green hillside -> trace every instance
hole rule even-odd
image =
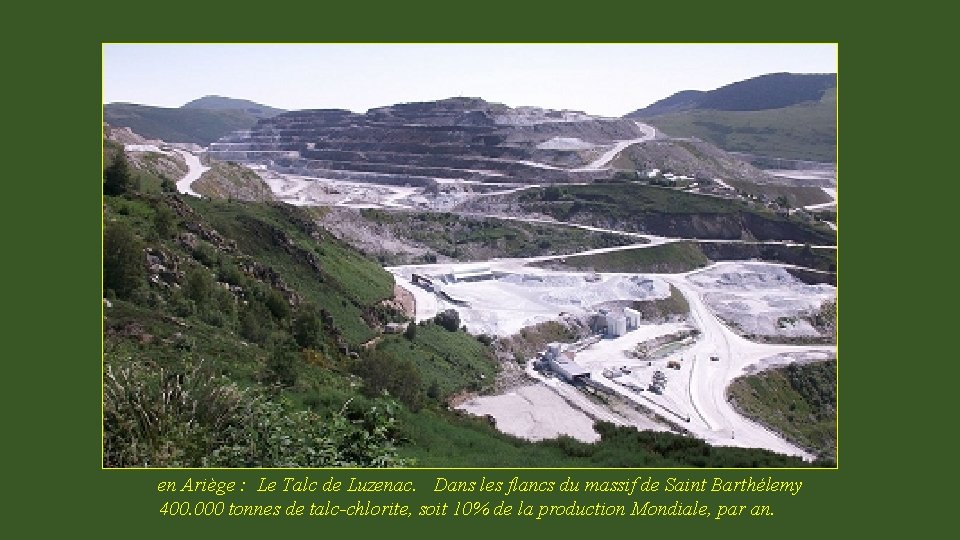
[[[256,118],[264,118],[271,117],[286,111],[271,107],[248,100],[231,98],[221,96],[209,95],[191,101],[180,107],[186,109],[229,110],[241,110]]]
[[[149,139],[158,139],[170,142],[178,142],[195,143],[204,146],[235,130],[251,128],[258,119],[244,110],[232,109],[215,110],[195,108],[165,108],[123,103],[104,104],[104,121],[112,126],[119,127],[128,127],[138,134]]]
[[[559,195],[550,195],[544,188],[529,189],[506,197],[501,204],[516,204],[530,214],[545,214],[559,220],[624,230],[640,231],[670,237],[713,239],[791,240],[818,245],[834,244],[836,235],[825,225],[807,223],[798,218],[775,213],[762,206],[737,200],[707,196],[666,188],[629,182],[609,182],[586,185],[572,185],[559,188]]]
[[[238,163],[211,159],[204,153],[204,161],[210,168],[191,186],[195,191],[205,197],[210,197],[218,199],[235,199],[249,201],[270,201],[275,199],[273,193],[270,188],[255,171]]]
[[[645,118],[683,110],[700,109],[731,111],[756,111],[782,108],[798,104],[820,100],[826,90],[836,88],[836,74],[771,73],[736,82],[708,91],[687,90],[679,92],[642,109],[629,113],[627,117]]]
[[[744,414],[784,434],[787,439],[814,450],[821,455],[833,459],[836,454],[836,385],[836,361],[830,361],[803,365],[794,365],[740,378],[734,381],[728,389],[728,396]]]
[[[728,111],[704,109],[686,110],[643,119],[667,134],[678,137],[696,137],[712,143],[725,150],[743,152],[769,157],[830,162],[835,160],[836,134],[836,88],[826,90],[819,101],[806,102],[776,109],[741,111]]]
[[[715,261],[752,259],[790,264],[826,272],[836,272],[836,251],[828,249],[816,249],[805,246],[790,246],[775,244],[703,242],[679,241],[660,245],[595,254],[570,256],[557,261],[548,261],[534,264],[538,266],[559,269],[569,269],[605,272],[666,273],[686,272],[704,267]]]
[[[470,417],[449,409],[445,397],[466,391],[484,391],[492,384],[498,365],[488,344],[456,328],[425,322],[406,335],[382,335],[380,327],[408,319],[388,302],[393,294],[393,276],[316,224],[317,212],[283,204],[199,199],[168,191],[146,192],[132,179],[137,173],[116,145],[105,145],[110,156],[104,171],[104,465],[108,467],[243,467],[524,466],[805,466],[802,461],[762,450],[715,448],[692,438],[600,424],[601,442],[588,444],[564,438],[534,444],[496,432],[485,419]]]
[[[593,248],[611,247],[633,243],[639,243],[638,239],[618,235],[547,224],[536,224],[482,217],[475,217],[446,213],[391,212],[377,209],[365,209],[360,211],[361,218],[384,228],[397,237],[407,239],[429,248],[438,254],[459,261],[483,260],[507,257],[525,257],[575,252]],[[386,264],[409,264],[415,262],[412,257],[398,254],[383,258]]]

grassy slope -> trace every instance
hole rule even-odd
[[[643,248],[580,256],[567,257],[560,261],[547,261],[536,266],[606,272],[638,272],[667,273],[684,272],[707,266],[712,261],[756,259],[773,262],[780,262],[830,272],[836,271],[836,251],[827,249],[808,249],[803,246],[790,246],[732,243],[701,243],[684,241]]]
[[[821,248],[807,248],[803,246],[766,245],[754,244],[726,243],[700,243],[699,248],[708,258],[715,261],[756,259],[773,262],[780,262],[830,272],[836,272],[836,250]]]
[[[602,438],[601,443],[587,444],[566,437],[534,443],[525,442],[499,433],[483,419],[459,416],[455,413],[443,411],[431,411],[404,418],[402,433],[412,444],[401,448],[401,456],[414,459],[418,467],[497,467],[506,464],[513,467],[674,467],[678,466],[763,467],[803,467],[811,465],[797,458],[791,458],[763,450],[710,446],[699,440],[661,432],[641,431],[631,428],[617,428],[604,422],[597,425]]]
[[[829,457],[835,456],[836,448],[836,361],[794,365],[736,379],[728,389],[728,396],[744,414],[782,433],[789,439]]]
[[[222,199],[235,199],[251,201],[265,201],[274,200],[273,194],[269,186],[252,170],[237,163],[213,160],[210,164],[211,168],[202,175],[192,186],[194,190],[204,196]]]
[[[589,270],[601,272],[635,272],[672,273],[689,271],[706,266],[710,262],[694,242],[676,242],[652,247],[617,251],[605,253],[570,257],[564,259],[560,266],[580,270]],[[556,266],[555,262],[540,263],[540,266]]]
[[[401,335],[385,336],[377,348],[395,356],[408,358],[414,362],[426,386],[436,382],[442,395],[447,396],[466,386],[477,389],[492,382],[497,370],[496,363],[492,356],[490,349],[474,339],[469,341],[463,339],[463,334],[459,332],[450,332],[434,323],[426,323],[418,326],[415,338],[412,342]]]
[[[132,174],[138,183],[141,192],[153,194],[159,194],[161,190],[161,185],[164,179],[175,183],[186,170],[186,166],[182,159],[178,159],[158,153],[151,152],[142,154],[139,163],[133,163],[131,167]],[[119,153],[123,151],[123,145],[114,141],[103,139],[103,168],[108,167]]]
[[[166,108],[132,104],[109,104],[104,106],[104,120],[112,126],[129,127],[135,132],[149,139],[159,139],[170,142],[191,142],[205,146],[232,131],[251,127],[257,122],[254,117],[240,110],[221,110]]]
[[[727,180],[726,182],[735,188],[752,195],[765,197],[770,201],[782,196],[786,198],[791,208],[795,208],[805,206],[830,202],[834,200],[819,187],[805,186],[792,186],[776,184],[759,184],[736,180]]]
[[[442,255],[461,261],[484,260],[495,257],[524,257],[574,252],[592,248],[609,247],[637,243],[636,239],[614,234],[593,232],[569,227],[526,223],[490,218],[469,217],[446,213],[401,213],[378,210],[362,210],[361,215],[366,219],[385,226],[397,237],[407,239],[429,248]]]
[[[672,136],[697,137],[713,143],[726,150],[747,152],[765,156],[828,162],[835,160],[836,134],[836,89],[826,91],[820,102],[810,102],[777,109],[754,111],[735,111],[695,110],[652,117],[644,120]]]
[[[836,235],[825,226],[814,226],[795,218],[777,214],[763,207],[741,201],[695,194],[671,189],[639,184],[614,182],[563,187],[563,199],[556,201],[545,201],[542,188],[527,190],[512,197],[527,211],[546,214],[558,219],[593,224],[609,225],[669,236],[728,239],[739,239],[745,230],[759,240],[786,239],[819,244],[833,243]]]
[[[670,296],[666,298],[644,301],[632,302],[632,308],[641,312],[644,320],[663,320],[668,319],[674,316],[686,316],[689,312],[689,304],[681,292],[674,286],[670,284]]]
[[[374,262],[363,257],[347,246],[321,230],[318,241],[289,223],[291,212],[299,212],[286,205],[274,204],[232,204],[201,199],[190,198],[190,204],[221,233],[235,241],[243,252],[281,272],[287,282],[304,295],[308,301],[329,311],[350,343],[357,344],[367,341],[377,334],[361,319],[363,310],[386,298],[393,297],[393,278]],[[299,249],[315,254],[321,262],[323,273],[319,275],[287,250],[277,248],[274,236],[279,229],[287,234]]]

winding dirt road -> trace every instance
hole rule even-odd
[[[179,149],[174,150],[184,159],[188,167],[188,172],[182,179],[177,182],[177,188],[180,193],[198,197],[202,196],[191,188],[192,183],[199,179],[203,173],[211,168],[203,165],[202,165],[198,156],[192,153]]]
[[[576,172],[595,171],[603,169],[624,150],[628,147],[637,144],[653,139],[656,135],[655,127],[635,121],[636,125],[645,133],[642,137],[635,139],[620,141],[615,144],[613,148],[604,153],[591,163],[581,168],[571,169]]]

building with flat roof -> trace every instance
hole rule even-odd
[[[590,379],[590,370],[575,362],[576,354],[572,351],[565,351],[555,354],[556,348],[554,347],[560,343],[551,343],[544,356],[551,370],[569,383],[574,383],[581,379]]]
[[[450,273],[449,276],[451,282],[465,282],[480,281],[495,278],[490,267],[478,267],[468,269],[456,270]]]

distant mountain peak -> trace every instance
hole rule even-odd
[[[242,110],[257,118],[262,118],[271,117],[284,112],[284,110],[257,103],[249,100],[232,98],[216,95],[207,95],[200,98],[192,100],[179,108],[184,109],[230,110],[228,109]]]
[[[800,103],[821,100],[825,91],[836,86],[836,74],[802,74],[782,72],[762,75],[733,83],[708,91],[685,90],[658,101],[649,106],[625,115],[631,118],[641,118],[696,109],[704,109],[726,111],[752,111],[782,108]]]

